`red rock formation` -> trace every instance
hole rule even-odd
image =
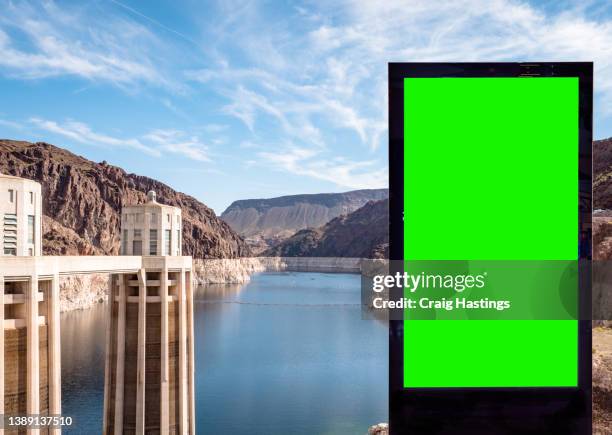
[[[254,253],[258,254],[270,247],[276,245],[302,229],[320,227],[334,218],[351,213],[369,202],[388,198],[388,189],[365,189],[338,193],[303,194],[261,199],[251,199],[234,201],[221,215],[222,219],[229,223],[234,230],[244,237]]]
[[[340,216],[318,228],[300,230],[288,239],[271,248],[261,255],[266,256],[331,257],[380,258],[388,258],[388,231],[389,201],[387,199],[378,201],[371,201],[352,213]]]
[[[45,254],[116,255],[119,251],[121,206],[144,202],[148,190],[155,190],[163,203],[180,207],[183,215],[183,253],[198,258],[232,258],[250,255],[249,249],[241,238],[209,208],[191,196],[175,191],[165,184],[147,177],[127,173],[123,169],[104,163],[95,163],[65,150],[46,143],[33,143],[0,139],[0,172],[35,180],[41,183],[43,192],[43,250]]]

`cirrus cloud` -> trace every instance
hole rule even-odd
[[[85,123],[72,120],[61,122],[38,118],[30,118],[29,123],[40,130],[59,135],[82,144],[108,147],[133,149],[147,154],[154,157],[161,157],[168,152],[182,156],[190,160],[201,162],[210,162],[207,146],[201,142],[197,135],[191,135],[178,130],[155,129],[137,138],[119,137],[97,132]]]

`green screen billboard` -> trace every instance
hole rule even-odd
[[[404,78],[404,260],[490,260],[509,261],[578,260],[578,77],[509,77],[505,78]],[[484,387],[575,387],[578,383],[578,320],[404,320],[404,388]]]

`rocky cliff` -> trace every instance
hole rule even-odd
[[[193,261],[193,282],[197,285],[220,284],[243,284],[249,282],[252,274],[262,272],[275,272],[282,271],[305,272],[340,273],[365,273],[372,268],[371,264],[375,261],[383,261],[379,260],[367,261],[360,258],[318,257],[254,257],[250,258],[222,259],[197,259]]]
[[[593,208],[595,211],[593,218],[593,255],[596,260],[612,260],[612,138],[605,139],[593,142]]]
[[[233,229],[245,237],[254,250],[259,252],[285,239],[301,229],[320,227],[336,217],[353,212],[369,201],[388,198],[388,189],[372,189],[370,190],[359,190],[340,193],[311,194],[295,195],[266,199],[252,199],[235,201],[222,213],[221,218],[230,224]]]
[[[593,407],[593,434],[608,434],[612,433],[612,329],[602,328],[594,328],[593,333],[592,371]]]
[[[299,231],[289,238],[264,252],[264,256],[331,257],[384,258],[388,257],[388,229],[389,203],[388,199],[377,201],[371,201],[352,213],[337,217],[321,227],[313,229],[306,229]]]
[[[96,273],[92,274],[80,274],[60,277],[60,308],[61,312],[85,309],[89,308],[99,303],[107,300],[107,293],[109,285],[109,274]]]
[[[250,255],[250,250],[243,240],[223,221],[218,218],[212,210],[191,196],[175,191],[161,182],[146,177],[128,173],[122,169],[103,162],[95,163],[68,151],[46,143],[33,143],[0,139],[0,172],[35,180],[41,183],[43,194],[43,250],[46,255],[66,254],[71,255],[117,255],[120,247],[120,213],[122,206],[144,202],[148,191],[156,190],[160,202],[182,208],[183,219],[183,253],[198,258],[232,258]]]
[[[595,141],[593,143],[593,197],[594,209],[605,209],[612,210],[612,138]]]

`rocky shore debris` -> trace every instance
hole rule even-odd
[[[608,328],[597,327],[593,329],[592,379],[593,397],[593,434],[606,435],[612,435],[612,329]]]
[[[388,435],[389,433],[389,427],[387,423],[380,423],[370,427],[368,431],[368,435]]]

